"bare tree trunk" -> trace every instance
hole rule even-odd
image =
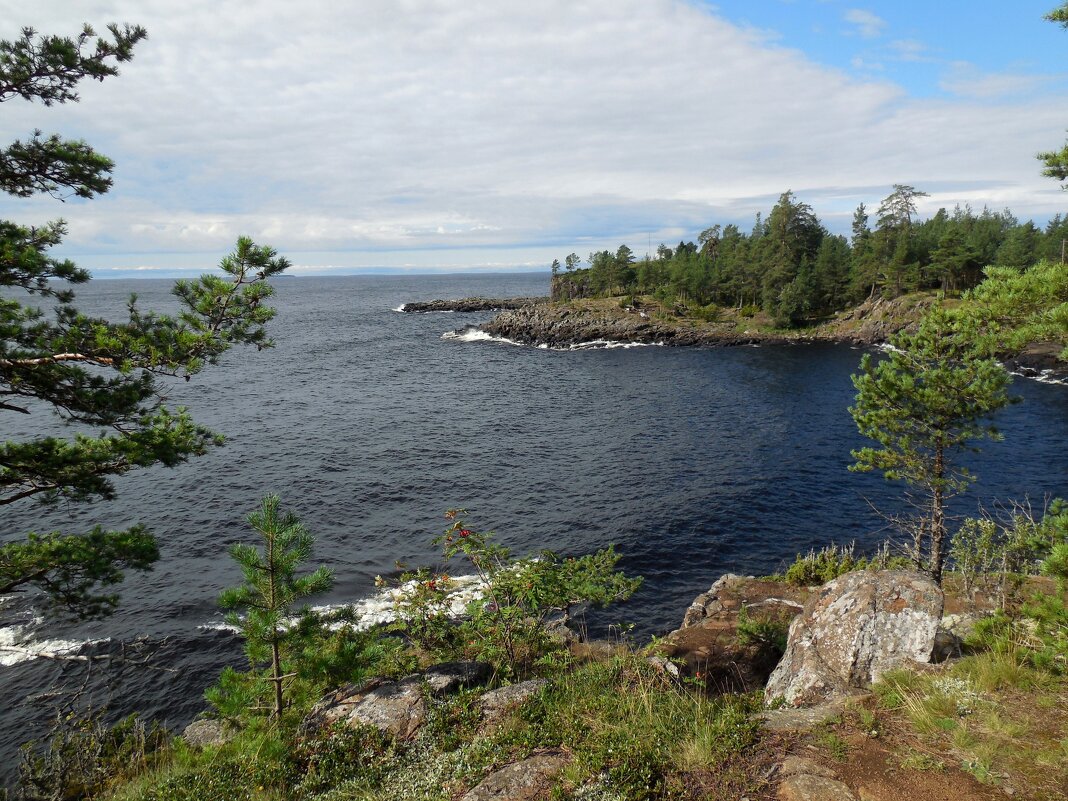
[[[944,514],[944,490],[943,485],[944,469],[944,459],[943,446],[939,438],[935,450],[935,480],[933,496],[930,553],[930,569],[931,575],[936,584],[941,586],[944,557],[944,548],[946,533]]]
[[[274,685],[275,707],[274,712],[276,720],[280,721],[282,716],[283,706],[282,672],[281,671],[279,646],[277,638],[278,632],[275,632],[275,638],[272,644],[272,681]]]

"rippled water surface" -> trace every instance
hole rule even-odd
[[[164,554],[154,572],[128,580],[120,612],[99,624],[45,626],[36,637],[127,642],[138,635],[164,643],[155,658],[180,672],[131,669],[112,689],[121,708],[145,710],[181,726],[201,707],[200,694],[224,664],[241,661],[232,637],[209,627],[220,619],[214,599],[240,576],[224,551],[229,544],[252,539],[243,517],[267,491],[278,492],[317,537],[316,561],[332,566],[338,582],[326,601],[350,601],[372,593],[374,575],[391,572],[397,559],[415,565],[434,561],[429,540],[443,528],[442,510],[465,505],[473,526],[494,531],[519,553],[546,548],[578,554],[614,542],[624,555],[623,567],[646,578],[633,601],[610,612],[609,619],[632,622],[640,636],[674,629],[691,599],[724,571],[769,572],[804,550],[834,540],[872,546],[886,536],[864,499],[890,507],[899,489],[877,477],[848,473],[849,451],[862,443],[847,412],[860,351],[846,346],[819,345],[698,350],[649,347],[568,352],[442,339],[442,333],[486,319],[488,314],[399,314],[392,310],[406,301],[474,295],[544,294],[547,276],[486,276],[297,278],[279,280],[273,351],[231,351],[220,367],[172,387],[171,397],[229,438],[226,446],[178,468],[141,471],[119,480],[117,502],[44,510],[32,504],[5,508],[3,538],[34,530],[81,531],[98,522],[113,528],[143,522],[159,536]],[[1014,389],[1025,401],[1000,415],[1005,442],[986,445],[972,463],[981,479],[972,497],[987,500],[1068,493],[1068,389],[1019,380]],[[70,667],[40,658],[0,669],[0,770],[10,776],[15,745],[32,734],[54,699],[38,697]],[[85,310],[118,315],[132,289],[146,307],[168,307],[168,281],[95,282],[78,292]],[[47,415],[3,417],[5,437],[23,436],[55,427]]]

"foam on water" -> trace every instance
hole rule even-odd
[[[1041,383],[1047,384],[1068,386],[1068,379],[1057,377],[1055,371],[1048,369],[1038,371],[1010,371],[1011,375],[1028,379]]]
[[[1068,386],[1068,379],[1058,377],[1056,371],[1050,369],[1036,370],[1023,370],[1009,371],[1013,376],[1032,380],[1039,383],[1055,385]],[[899,352],[901,351],[890,343],[883,343],[876,346],[877,349],[886,352]]]
[[[403,313],[407,304],[401,304],[400,306],[392,308],[391,311],[397,312],[399,313]]]
[[[533,346],[539,349],[566,352],[596,349],[626,349],[644,347],[664,347],[664,342],[645,343],[599,339],[562,346],[554,346],[544,343]],[[445,332],[441,337],[442,339],[467,343],[480,342],[490,342],[523,347],[525,344],[507,338],[494,336],[472,325],[460,330]]]
[[[104,641],[98,640],[76,641],[50,638],[34,639],[33,634],[44,624],[44,618],[28,612],[26,622],[0,627],[0,667],[8,667],[39,658],[46,658],[75,655],[84,648]],[[4,607],[5,598],[0,597],[0,608]]]
[[[416,588],[417,582],[412,580],[393,587],[389,587],[351,604],[340,603],[312,606],[313,611],[324,614],[346,609],[351,610],[351,617],[356,623],[340,622],[331,625],[335,629],[352,628],[358,631],[364,631],[379,625],[390,623],[396,620],[398,610],[404,603],[404,599]],[[451,576],[448,580],[449,591],[446,596],[444,610],[450,617],[458,617],[464,614],[469,603],[482,597],[484,584],[477,575]],[[220,621],[213,621],[196,626],[200,630],[239,633],[239,627]],[[286,622],[290,626],[297,621],[294,617]]]
[[[566,347],[551,348],[552,350],[567,351],[575,351],[593,349],[627,349],[643,347],[663,347],[665,343],[661,342],[647,343],[598,339],[580,343],[575,343]]]
[[[445,340],[463,342],[467,343],[472,342],[491,342],[516,346],[521,346],[523,344],[506,338],[493,336],[473,326],[470,326],[456,331],[448,331],[441,335],[441,339]]]

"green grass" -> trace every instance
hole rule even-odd
[[[225,746],[197,750],[176,741],[157,765],[125,781],[109,798],[119,801],[192,801],[207,798],[247,801],[445,801],[463,794],[495,769],[545,749],[559,749],[571,755],[571,763],[558,779],[554,798],[631,800],[710,797],[694,788],[722,784],[731,793],[751,782],[743,754],[758,741],[759,728],[751,714],[760,703],[756,697],[710,698],[672,682],[630,650],[603,661],[561,670],[546,687],[496,724],[483,724],[477,708],[478,691],[467,691],[443,700],[429,699],[427,721],[414,741],[396,742],[374,730],[339,727],[310,737],[300,737],[291,723],[281,729],[261,718]]]

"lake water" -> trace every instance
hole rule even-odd
[[[848,413],[860,351],[847,346],[817,345],[707,349],[630,348],[560,351],[443,339],[441,334],[489,318],[488,314],[400,314],[393,310],[407,301],[480,295],[503,296],[546,294],[548,275],[457,275],[453,276],[299,278],[278,280],[272,351],[231,351],[219,367],[171,387],[171,398],[228,438],[227,445],[175,469],[146,469],[120,479],[118,501],[45,510],[31,502],[5,508],[4,540],[35,530],[82,531],[97,523],[114,528],[142,522],[159,536],[163,556],[153,572],[128,579],[116,615],[92,624],[46,624],[27,634],[30,642],[108,640],[89,651],[107,653],[141,636],[154,648],[153,662],[180,672],[132,667],[90,687],[97,704],[109,697],[115,709],[139,709],[179,727],[202,708],[201,693],[225,664],[242,664],[235,638],[218,628],[217,594],[240,579],[225,550],[231,543],[253,541],[244,518],[266,492],[278,492],[317,538],[315,561],[333,568],[337,584],[323,602],[349,602],[372,595],[374,576],[392,572],[397,559],[414,566],[435,562],[430,540],[444,528],[443,510],[464,505],[474,528],[493,531],[519,554],[547,548],[575,555],[614,543],[624,556],[621,567],[646,579],[636,597],[593,622],[629,621],[640,638],[677,627],[688,603],[725,571],[765,573],[786,565],[796,553],[834,541],[873,547],[887,535],[865,499],[891,509],[901,489],[876,476],[848,473],[849,451],[863,444]],[[987,444],[972,463],[980,480],[967,503],[1068,494],[1068,388],[1018,380],[1013,390],[1026,399],[998,417],[1006,441]],[[10,778],[18,743],[39,732],[58,701],[47,688],[82,669],[43,658],[0,667],[0,773]],[[94,282],[79,291],[79,306],[100,314],[120,314],[129,291],[137,291],[145,308],[170,308],[169,281]],[[7,439],[57,429],[54,417],[7,415],[3,421]]]

